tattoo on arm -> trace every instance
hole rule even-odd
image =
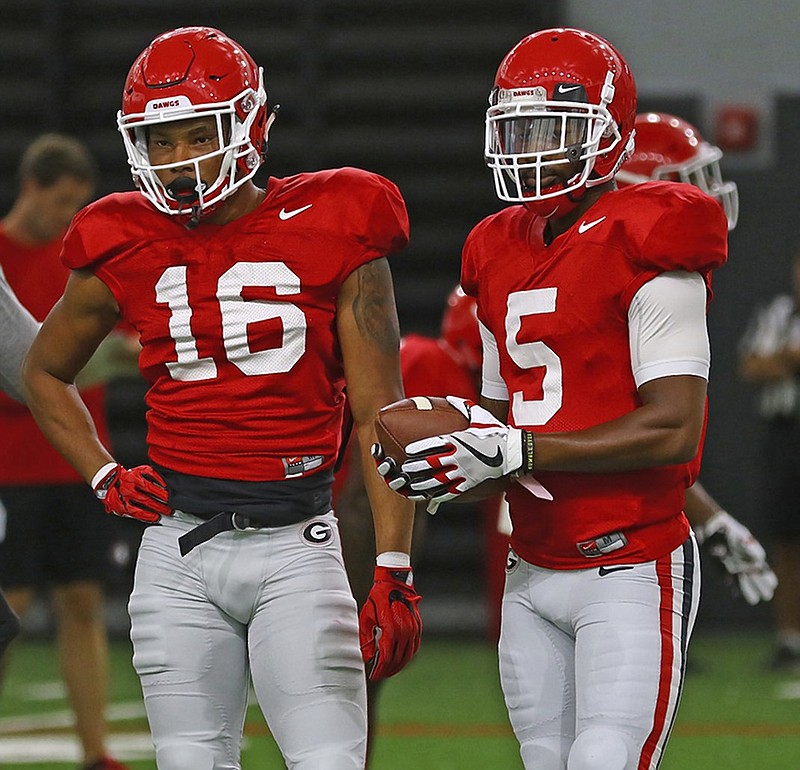
[[[388,266],[384,260],[374,260],[359,268],[357,293],[353,300],[353,311],[356,322],[362,335],[376,343],[379,348],[385,351],[395,351],[399,344],[399,327]]]

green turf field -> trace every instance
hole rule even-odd
[[[494,650],[482,642],[460,643],[427,639],[417,659],[406,671],[386,684],[380,705],[381,720],[371,770],[511,770],[521,768],[514,739],[508,726],[497,679]],[[699,670],[688,678],[680,713],[661,770],[798,770],[800,766],[800,676],[766,674],[761,670],[770,650],[768,637],[703,634],[694,639],[691,652]],[[59,682],[52,645],[29,641],[18,644],[12,657],[0,703],[0,767],[27,770],[60,770],[77,765],[77,746],[70,729],[70,718]],[[109,713],[115,754],[137,770],[153,770],[154,766],[137,680],[130,666],[130,653],[126,643],[113,644],[113,681]],[[247,769],[284,767],[255,706],[251,709],[242,766]]]

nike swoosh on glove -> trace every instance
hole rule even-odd
[[[777,578],[767,562],[765,550],[748,528],[724,511],[718,511],[708,521],[694,530],[703,551],[720,563],[729,575],[735,592],[740,594],[748,604],[755,605],[762,601],[771,601],[778,582]]]
[[[400,671],[413,657],[420,645],[422,630],[422,622],[418,609],[420,598],[413,586],[413,573],[411,569],[377,566],[374,573],[374,584],[359,615],[359,633],[362,656],[365,662],[367,675],[372,682],[392,676]]]
[[[447,395],[448,402],[464,414],[470,423],[468,429],[413,442],[404,448],[408,457],[399,470],[408,479],[407,486],[409,492],[423,495],[437,505],[452,499],[489,479],[498,478],[520,470],[524,464],[523,446],[525,438],[521,429],[509,426],[499,421],[487,410],[471,401]]]
[[[147,464],[128,469],[116,464],[94,487],[95,495],[103,501],[106,512],[114,515],[133,518],[148,523],[155,523],[164,515],[172,515],[173,511],[169,504],[168,493],[166,483],[160,474]]]

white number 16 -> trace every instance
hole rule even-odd
[[[223,273],[218,282],[217,293],[222,322],[222,335],[227,359],[248,376],[288,372],[305,353],[307,324],[305,314],[298,306],[284,301],[264,300],[245,300],[242,296],[244,287],[274,287],[278,295],[300,294],[300,279],[283,262],[239,262]],[[170,307],[169,332],[175,344],[177,360],[166,364],[173,379],[181,381],[200,381],[217,377],[217,366],[212,357],[200,357],[191,327],[192,309],[189,303],[186,266],[171,266],[166,269],[156,284],[156,301]],[[249,324],[271,319],[281,319],[283,329],[280,347],[255,352],[251,350],[248,335]]]

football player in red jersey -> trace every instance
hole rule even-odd
[[[656,181],[617,191],[613,178],[634,147],[635,83],[626,62],[609,42],[586,31],[558,28],[536,32],[519,42],[500,63],[486,116],[485,154],[500,199],[514,204],[485,219],[472,230],[463,250],[461,286],[477,300],[484,345],[481,406],[455,398],[450,401],[472,421],[467,430],[409,444],[410,458],[398,469],[374,447],[379,471],[391,487],[413,499],[425,498],[433,507],[491,478],[505,477],[513,526],[499,648],[502,687],[525,767],[540,770],[654,770],[660,762],[677,709],[700,590],[698,549],[683,511],[685,491],[696,476],[704,426],[710,356],[706,320],[710,273],[727,259],[727,221],[718,203],[692,185]]]
[[[623,164],[616,177],[617,187],[661,179],[693,184],[718,201],[724,210],[730,232],[737,225],[739,206],[738,189],[735,183],[723,178],[719,163],[723,156],[722,150],[704,140],[697,128],[687,121],[668,113],[649,112],[637,114],[635,122],[636,142],[634,152]],[[771,600],[777,586],[777,578],[767,562],[765,550],[748,529],[724,510],[697,480],[687,491],[684,510],[703,550],[722,565],[726,572],[730,587],[751,605]]]
[[[238,767],[250,673],[262,711],[290,769],[363,768],[366,739],[364,659],[373,679],[393,675],[407,663],[419,645],[421,628],[409,557],[414,506],[391,493],[372,470],[368,480],[378,551],[375,581],[359,620],[344,569],[331,499],[332,470],[340,441],[345,380],[365,463],[372,469],[373,417],[379,407],[403,396],[398,363],[399,331],[387,255],[407,244],[409,219],[397,186],[374,174],[350,167],[269,180],[262,190],[252,180],[263,160],[270,123],[262,71],[239,44],[213,28],[188,26],[156,37],[134,62],[125,83],[118,121],[138,191],[105,196],[79,213],[66,236],[61,259],[73,270],[63,298],[46,320],[26,360],[25,381],[31,407],[45,434],[93,487],[109,512],[160,524],[144,530],[129,607],[135,667],[140,676],[159,769]],[[120,467],[96,435],[72,383],[94,349],[122,317],[136,329],[142,343],[139,366],[147,382],[149,466]]]

